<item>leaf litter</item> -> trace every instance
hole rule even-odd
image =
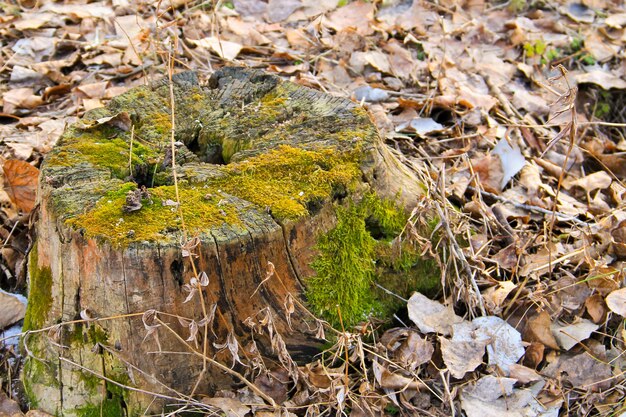
[[[262,372],[256,381],[292,412],[326,413],[339,410],[352,415],[417,414],[450,415],[458,406],[469,416],[619,415],[623,410],[626,299],[623,272],[626,250],[624,100],[626,9],[617,2],[601,0],[578,2],[559,0],[544,6],[531,2],[391,1],[387,2],[283,0],[217,2],[218,6],[187,0],[164,3],[119,1],[75,2],[1,5],[0,103],[4,194],[0,195],[3,289],[18,290],[26,285],[25,255],[31,242],[27,219],[34,206],[39,162],[74,118],[130,88],[166,74],[166,52],[177,56],[177,69],[196,69],[204,79],[214,70],[228,63],[263,68],[301,84],[344,97],[350,97],[369,110],[386,144],[423,178],[429,197],[414,209],[411,226],[429,222],[425,213],[435,211],[451,232],[436,242],[431,234],[418,237],[431,245],[423,256],[435,258],[443,271],[443,291],[428,297],[417,292],[408,299],[406,312],[412,324],[388,318],[387,330],[380,336],[367,327],[342,331],[323,358],[300,366],[293,361],[268,315],[249,321],[255,331],[268,333],[281,368]],[[205,402],[226,415],[279,415],[255,405],[253,394],[240,391]],[[254,346],[241,346],[234,333],[215,343],[234,366],[249,360]],[[184,322],[188,340],[197,342],[202,327],[215,317],[217,305],[211,306],[211,319],[191,318]],[[155,311],[142,317],[147,335],[159,343]],[[93,122],[131,128],[127,115],[121,114]],[[337,334],[316,320],[317,335]],[[302,307],[285,299],[286,314],[293,314]],[[197,295],[196,286],[189,286],[190,299]]]

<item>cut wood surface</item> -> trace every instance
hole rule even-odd
[[[154,397],[116,388],[113,382],[104,382],[95,376],[171,397],[191,393],[203,368],[202,351],[203,325],[199,325],[198,347],[189,337],[192,320],[198,323],[216,308],[208,333],[208,356],[228,366],[237,365],[225,342],[237,339],[239,356],[248,360],[254,356],[250,326],[271,324],[295,358],[310,358],[321,342],[315,338],[316,323],[300,307],[288,315],[290,298],[302,299],[304,278],[311,276],[316,238],[336,224],[335,206],[356,200],[368,190],[410,206],[420,192],[418,183],[385,148],[366,112],[353,102],[305,88],[259,71],[227,67],[214,73],[207,86],[200,86],[194,73],[184,73],[144,87],[138,87],[112,100],[106,108],[93,110],[67,131],[43,164],[40,185],[40,217],[37,228],[37,242],[30,258],[30,292],[25,331],[79,319],[117,317],[113,319],[60,327],[51,332],[28,335],[25,342],[33,357],[26,364],[24,378],[28,394],[46,411],[65,415],[104,403],[127,410],[129,414],[142,414]],[[210,364],[194,393],[210,393],[242,382]],[[270,358],[278,354],[266,336],[254,336],[260,356]],[[209,284],[188,300],[191,278],[204,272]],[[172,171],[172,112],[174,119],[176,171]],[[159,321],[139,314],[155,309]]]

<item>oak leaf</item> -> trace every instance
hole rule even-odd
[[[39,170],[27,162],[20,160],[8,160],[3,164],[4,180],[4,187],[11,200],[19,209],[25,213],[29,212],[34,208],[36,200],[36,192],[38,184]]]

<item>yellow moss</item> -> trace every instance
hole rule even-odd
[[[114,245],[138,241],[159,241],[166,240],[166,232],[174,230],[180,230],[182,225],[177,208],[174,204],[176,198],[174,186],[163,186],[150,189],[151,200],[142,200],[143,207],[135,212],[125,213],[122,209],[126,202],[126,194],[137,186],[133,183],[128,183],[123,185],[117,190],[108,194],[99,201],[95,208],[86,213],[68,221],[73,226],[84,229],[87,236],[92,237],[105,237]],[[182,185],[179,189],[182,210],[187,231],[192,235],[219,225],[225,223],[236,225],[240,223],[235,207],[222,198],[215,187],[203,186],[194,187]]]
[[[269,208],[276,218],[295,218],[308,214],[307,203],[326,200],[335,192],[347,188],[361,174],[354,155],[339,154],[331,148],[318,151],[309,151],[285,145],[276,149],[248,160],[228,165],[226,169],[230,175],[217,181],[223,190],[254,203],[261,208]]]
[[[171,133],[172,124],[171,123],[171,115],[167,113],[159,113],[152,115],[150,122],[151,125],[157,133],[161,134],[165,137]]]
[[[227,195],[232,195],[252,203],[261,211],[269,210],[275,218],[292,219],[309,214],[308,205],[324,201],[332,197],[335,192],[344,192],[360,175],[355,154],[338,154],[332,149],[310,151],[283,145],[276,149],[249,159],[223,167],[226,176],[212,179],[201,185],[180,184],[179,190],[185,224],[188,233],[192,235],[218,226],[224,223],[235,225],[241,224],[240,215],[236,207],[228,202]],[[101,199],[93,209],[68,221],[73,227],[82,228],[89,237],[104,237],[116,245],[139,241],[158,241],[166,239],[167,232],[181,229],[182,225],[175,206],[163,204],[168,200],[176,201],[174,186],[169,185],[149,189],[153,201],[144,200],[141,210],[125,214],[122,209],[125,204],[127,192],[136,188],[135,183],[127,183]]]

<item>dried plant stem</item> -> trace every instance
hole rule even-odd
[[[213,359],[208,357],[197,351],[170,327],[164,322],[157,317],[155,320],[174,335],[175,339],[176,338],[190,350],[192,354],[204,358],[207,362],[228,374],[236,378],[250,388],[253,392],[266,401],[271,405],[275,407],[276,405],[275,401],[242,375],[238,372],[224,365]]]
[[[441,223],[445,230],[453,252],[457,259],[459,259],[470,281],[477,298],[479,307],[481,311],[482,315],[486,316],[487,314],[480,291],[474,276],[474,273],[456,239],[456,237],[452,231],[443,211],[438,202],[435,205]]]

